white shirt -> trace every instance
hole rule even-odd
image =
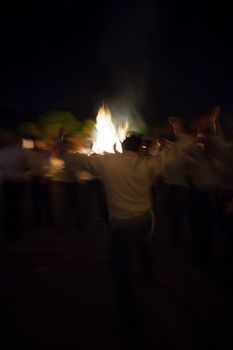
[[[219,158],[218,155],[217,149],[213,149],[211,153],[208,150],[202,149],[195,143],[190,150],[190,155],[192,160],[190,163],[190,170],[189,170],[191,182],[197,187],[206,190],[210,190],[217,189],[221,187],[225,186],[225,176],[226,170],[224,164],[224,160]]]
[[[102,180],[105,186],[110,217],[125,219],[140,215],[145,212],[152,209],[151,194],[151,187],[157,175],[161,176],[172,162],[175,164],[178,156],[184,154],[186,146],[185,142],[177,142],[177,144],[166,152],[162,153],[155,157],[150,156],[144,157],[140,157],[134,152],[126,151],[120,154],[93,155],[89,157],[79,154],[73,155],[73,159],[69,158],[69,166],[78,169],[85,169],[95,176],[99,176]]]
[[[154,160],[150,157],[140,157],[134,152],[127,151],[122,154],[112,154],[101,156],[95,156],[89,157],[88,161],[85,166],[87,170],[94,174],[99,175],[102,179],[105,186],[110,217],[125,219],[139,215],[151,209],[151,194],[150,190],[154,177]]]
[[[18,181],[24,180],[26,176],[26,172],[28,169],[27,158],[26,160],[25,152],[22,148],[15,146],[6,146],[0,149],[0,175],[3,180]]]
[[[224,173],[225,171],[223,157],[222,157],[224,149],[226,153],[226,147],[215,136],[211,141],[213,148],[211,153],[200,148],[197,144],[196,138],[184,134],[182,135],[177,135],[181,138],[176,142],[166,147],[162,159],[166,163],[161,172],[166,181],[170,184],[185,186],[187,186],[187,178],[195,187],[207,190],[213,190],[224,186]]]
[[[216,177],[215,170],[208,164],[201,161],[200,156],[201,153],[197,147],[195,138],[183,135],[178,141],[165,148],[163,152],[156,156],[139,157],[136,153],[128,151],[116,154],[96,155],[89,156],[78,154],[74,154],[69,160],[69,167],[77,169],[85,169],[92,174],[101,178],[105,186],[110,217],[122,219],[125,219],[142,214],[147,211],[152,209],[151,194],[151,187],[154,182],[156,176],[169,177],[169,184],[185,184],[187,175],[191,177],[197,186],[212,186],[216,184]],[[209,176],[207,183],[205,180],[207,173]]]
[[[194,141],[189,138],[182,138],[182,146],[179,141],[165,145],[163,149],[160,151],[159,155],[162,159],[163,167],[161,170],[161,175],[163,178],[164,182],[170,185],[183,186],[188,187],[187,179],[187,175],[189,172],[189,167],[191,159],[186,150],[192,148]]]
[[[45,177],[48,175],[48,171],[49,163],[50,152],[37,150],[26,150],[25,152],[29,166],[30,170],[30,175],[32,176]]]

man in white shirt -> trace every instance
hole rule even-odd
[[[137,318],[135,314],[136,310],[132,285],[132,255],[133,251],[137,250],[145,272],[148,277],[152,277],[152,261],[148,247],[148,241],[152,226],[152,205],[150,197],[150,189],[154,174],[154,168],[153,161],[146,157],[141,157],[136,153],[140,150],[141,142],[141,136],[133,136],[126,139],[123,144],[123,153],[87,156],[79,154],[75,155],[66,162],[68,168],[85,169],[95,176],[99,176],[105,187],[110,220],[111,244],[111,258],[115,289],[116,294],[121,325],[125,325],[124,329],[127,333],[134,329],[135,330]]]
[[[189,138],[184,142],[177,142],[172,148],[168,150],[170,157],[166,152],[154,157],[149,156],[141,158],[138,154],[141,146],[141,139],[140,135],[132,135],[123,142],[123,153],[100,155],[95,155],[88,157],[84,155],[74,155],[73,159],[68,162],[67,166],[78,168],[84,168],[92,174],[101,178],[105,187],[110,220],[111,244],[111,254],[114,280],[119,312],[122,324],[125,324],[125,330],[130,324],[135,331],[137,317],[132,284],[132,260],[133,252],[137,251],[140,260],[147,279],[153,279],[153,268],[152,259],[149,251],[150,235],[152,228],[153,216],[152,212],[151,187],[156,176],[166,171],[166,167],[171,165],[172,162],[176,163],[178,156],[183,154],[190,143]]]

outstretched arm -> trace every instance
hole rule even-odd
[[[102,174],[102,160],[103,156],[99,155],[94,155],[88,156],[84,154],[76,153],[74,154],[69,153],[63,154],[63,159],[66,165],[67,172],[68,171],[72,172],[80,170],[84,170],[88,171],[91,175],[96,176],[101,176]]]
[[[214,136],[220,135],[222,134],[219,119],[221,111],[221,107],[217,105],[216,105],[207,113],[192,123],[193,127],[197,130],[197,133],[202,133],[206,130],[211,128],[212,131]]]

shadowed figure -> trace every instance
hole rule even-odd
[[[20,146],[20,141],[17,136],[14,132],[9,132],[7,139],[7,143],[0,151],[0,170],[2,174],[3,181],[2,185],[3,189],[4,220],[6,235],[7,240],[18,240],[22,238],[23,230],[23,222],[22,218],[23,212],[23,201],[25,177],[28,166],[27,161],[24,150]]]

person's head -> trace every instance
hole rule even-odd
[[[133,133],[129,134],[124,141],[123,140],[122,147],[123,151],[129,151],[138,152],[140,149],[142,142],[142,135],[138,133]]]

